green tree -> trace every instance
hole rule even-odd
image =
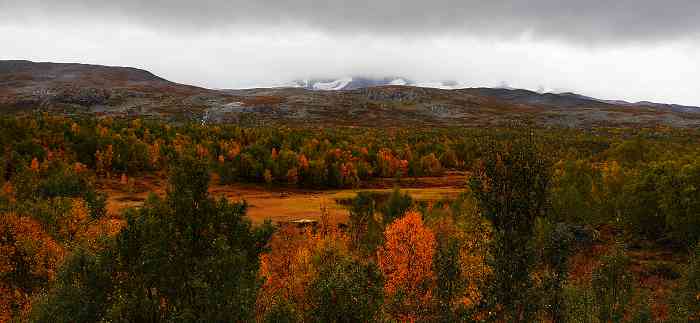
[[[573,251],[574,236],[568,225],[561,223],[550,225],[550,228],[545,235],[545,240],[541,250],[543,263],[546,264],[548,270],[545,289],[548,297],[546,297],[549,306],[547,307],[554,322],[563,322],[565,318],[564,301],[564,283],[566,282],[568,271],[568,261],[569,257]]]
[[[550,164],[542,155],[532,138],[508,143],[500,147],[491,143],[489,152],[479,164],[470,182],[471,189],[477,201],[482,214],[493,223],[494,235],[491,250],[490,264],[493,270],[493,280],[488,287],[486,302],[493,307],[500,307],[504,310],[498,314],[503,319],[510,321],[530,321],[538,306],[530,299],[533,285],[530,274],[536,257],[531,247],[531,241],[535,219],[546,215],[549,187],[551,175]]]
[[[348,255],[343,255],[333,250],[324,250],[316,257],[315,264],[318,271],[316,277],[309,287],[309,297],[313,307],[310,317],[313,322],[368,322],[377,320],[379,311],[383,302],[383,278],[381,272],[374,262],[365,262],[355,259]]]
[[[460,261],[460,255],[461,243],[456,238],[440,235],[438,234],[436,251],[433,263],[434,270],[436,274],[436,297],[438,301],[439,313],[440,322],[456,322],[459,318],[459,313],[455,309],[453,305],[457,297],[461,295],[465,287],[465,282],[462,278],[462,265]]]
[[[383,235],[381,226],[375,217],[376,204],[373,195],[369,192],[359,192],[355,198],[351,201],[349,223],[350,221],[350,236],[352,245],[356,248],[368,254],[373,254],[377,247],[382,243]]]
[[[110,257],[102,257],[108,264],[97,266],[72,266],[67,269],[66,277],[83,275],[103,277],[105,268],[109,268],[110,280],[106,287],[95,284],[78,284],[86,290],[71,291],[68,295],[100,295],[96,287],[109,292],[101,307],[92,311],[92,316],[111,321],[133,321],[152,322],[175,321],[191,322],[195,321],[224,322],[253,319],[255,297],[259,283],[257,277],[258,257],[271,232],[268,225],[254,229],[245,217],[246,203],[231,204],[224,199],[217,200],[208,196],[209,171],[204,162],[193,159],[183,159],[172,168],[169,189],[165,200],[151,196],[142,208],[127,213],[128,225],[120,232],[111,246],[105,251]],[[48,301],[44,308],[51,309],[66,301],[61,295],[66,289],[60,288],[48,296]],[[79,297],[72,302],[87,302],[91,297]]]
[[[56,283],[48,294],[39,298],[33,306],[30,315],[30,321],[35,322],[96,322],[101,320],[106,313],[110,295],[113,291],[112,278],[114,264],[111,257],[110,251],[96,253],[80,248],[73,252],[60,271]]]

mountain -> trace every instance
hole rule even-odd
[[[206,100],[218,98],[223,95],[216,91],[171,82],[144,70],[128,67],[118,67],[82,64],[35,62],[16,60],[10,61],[0,61],[0,108],[6,111],[13,111],[38,108],[52,108],[66,110],[86,110],[94,112],[158,115],[175,109],[186,110],[207,107]]]
[[[542,93],[521,89],[497,88],[471,88],[458,91],[474,95],[490,97],[514,104],[522,104],[538,106],[565,108],[598,107],[612,107],[616,105],[593,98],[573,93]]]
[[[475,126],[504,125],[526,121],[545,126],[584,127],[609,126],[655,126],[661,124],[682,127],[700,127],[700,108],[668,104],[602,100],[574,93],[540,93],[527,90],[506,88],[465,88],[455,82],[419,82],[397,77],[375,78],[352,77],[333,80],[316,80],[300,81],[288,87],[234,90],[215,90],[175,83],[144,70],[133,68],[78,64],[36,63],[27,61],[0,61],[0,113],[12,113],[36,110],[49,110],[61,113],[119,116],[144,116],[174,120],[193,120],[203,123],[232,122],[246,124],[274,123],[295,126],[322,126],[335,125],[358,126]]]
[[[649,107],[656,108],[678,112],[685,113],[697,113],[700,107],[674,104],[660,103],[652,102],[648,101],[630,102],[619,100],[603,100],[603,102],[619,105],[626,106]]]
[[[362,77],[344,77],[336,79],[313,79],[297,80],[280,87],[290,87],[303,88],[308,90],[323,91],[332,91],[353,90],[370,87],[396,85],[401,86],[409,86],[444,89],[456,89],[460,85],[455,81],[420,82],[401,77],[384,77],[380,78]]]

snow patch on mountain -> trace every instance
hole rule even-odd
[[[449,90],[462,88],[466,87],[455,82],[447,81],[443,81],[441,82],[417,82],[410,84],[412,86],[428,88],[433,88]]]
[[[281,87],[289,87],[302,88],[310,90],[325,91],[351,90],[379,86],[409,86],[444,89],[458,89],[468,87],[464,84],[458,83],[454,81],[415,81],[400,77],[385,77],[381,78],[363,77],[344,77],[337,79],[323,79],[315,80],[311,79],[297,80],[287,84]]]
[[[341,90],[347,87],[354,79],[349,77],[348,78],[344,78],[329,82],[318,82],[314,83],[312,87],[314,90],[329,91],[334,91]]]
[[[408,84],[408,83],[409,82],[402,78],[398,78],[393,80],[388,84],[391,85],[400,86],[404,86]]]

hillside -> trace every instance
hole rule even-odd
[[[134,68],[78,64],[40,63],[25,61],[0,61],[0,108],[4,111],[14,112],[40,108],[61,110],[70,112],[77,111],[114,114],[160,115],[200,110],[207,107],[206,101],[221,97],[220,93],[205,89],[171,82],[146,71]]]
[[[101,115],[137,115],[180,120],[186,119],[209,123],[225,122],[268,123],[281,123],[293,125],[400,126],[474,126],[499,125],[525,121],[547,126],[582,127],[615,125],[642,126],[668,125],[682,127],[695,127],[700,125],[700,108],[644,102],[605,101],[572,93],[554,94],[515,89],[488,88],[445,89],[396,85],[382,85],[356,80],[351,90],[332,90],[344,82],[316,83],[316,88],[326,87],[327,91],[310,90],[303,87],[237,90],[214,90],[174,83],[143,70],[133,68],[75,64],[37,63],[26,61],[0,61],[0,111],[15,112],[45,109],[71,113],[95,113]]]

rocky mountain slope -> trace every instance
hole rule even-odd
[[[384,85],[354,79],[327,85],[327,91],[311,90],[305,87],[237,90],[214,90],[173,83],[142,70],[131,68],[73,64],[35,63],[24,61],[0,61],[0,112],[16,112],[36,110],[53,110],[68,113],[92,113],[100,115],[137,115],[180,120],[195,120],[202,123],[233,122],[252,124],[279,123],[293,125],[402,126],[481,126],[509,124],[515,122],[530,122],[546,126],[585,127],[614,125],[645,126],[666,125],[684,127],[700,127],[700,108],[642,102],[638,103],[600,100],[572,93],[554,94],[515,89],[489,88],[445,89],[392,84]],[[348,90],[332,90],[343,85]]]
[[[128,67],[111,67],[95,65],[75,64],[41,63],[25,61],[0,61],[0,108],[4,111],[20,111],[39,108],[82,111],[135,114],[156,114],[172,112],[176,110],[201,109],[208,106],[207,101],[222,96],[221,92],[170,82],[147,71]]]

